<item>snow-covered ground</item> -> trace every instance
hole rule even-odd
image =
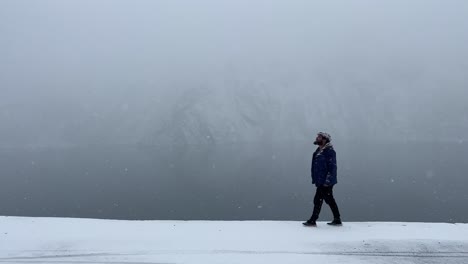
[[[283,221],[129,221],[58,218],[0,217],[0,263],[192,263],[324,263],[328,264],[337,263],[468,263],[468,224],[420,223],[349,222],[340,227],[331,227],[320,221],[317,228],[302,226],[300,222]]]

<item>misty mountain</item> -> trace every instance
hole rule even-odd
[[[468,134],[467,81],[468,65],[466,3],[444,4],[439,1],[393,1],[377,4],[372,1],[360,1],[339,3],[263,1],[252,3],[248,1],[219,2],[206,0],[189,3],[185,2],[145,1],[134,3],[124,1],[64,2],[51,0],[38,2],[16,1],[3,1],[0,10],[0,146],[59,146],[113,144],[216,144],[232,142],[309,140],[319,130],[329,131],[335,138],[377,140],[438,140],[465,141]]]
[[[102,105],[87,101],[58,100],[47,104],[35,101],[13,105],[4,105],[0,122],[3,128],[2,145],[18,144],[52,146],[90,144],[209,144],[257,141],[300,141],[310,139],[317,130],[329,130],[336,137],[346,139],[363,136],[371,140],[395,140],[399,138],[417,140],[439,140],[438,135],[446,134],[444,139],[461,140],[466,139],[460,131],[468,131],[466,117],[460,116],[467,106],[462,101],[464,90],[450,92],[433,89],[425,93],[411,97],[401,96],[403,88],[374,89],[371,83],[362,82],[344,89],[339,82],[335,84],[309,78],[293,83],[276,80],[257,81],[253,80],[230,80],[222,79],[204,83],[194,87],[181,87],[165,94],[158,91],[129,89],[110,95],[106,103]]]

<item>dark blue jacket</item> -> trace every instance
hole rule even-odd
[[[331,186],[337,183],[337,170],[336,153],[331,144],[327,144],[321,152],[319,147],[313,154],[311,169],[312,183],[316,185],[317,187],[325,185]]]

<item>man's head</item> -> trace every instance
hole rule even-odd
[[[316,139],[314,143],[314,144],[319,146],[323,146],[331,141],[331,136],[327,133],[323,132],[319,132],[317,135]]]

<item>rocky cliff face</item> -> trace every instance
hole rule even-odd
[[[138,82],[117,84],[110,94],[108,88],[90,87],[76,94],[60,92],[43,97],[37,96],[25,97],[21,100],[4,101],[0,106],[1,112],[0,119],[1,129],[0,146],[54,146],[69,145],[132,144],[154,145],[167,144],[185,145],[312,140],[318,130],[329,131],[334,137],[349,140],[361,139],[374,140],[440,140],[440,135],[445,135],[444,140],[464,141],[468,132],[465,99],[468,95],[459,81],[442,81],[453,86],[447,91],[440,85],[424,82],[424,78],[406,80],[400,76],[393,78],[376,74],[370,77],[360,76],[356,73],[345,75],[331,75],[327,72],[312,71],[310,76],[287,76],[283,73],[269,73],[258,76],[225,74],[169,82]],[[426,85],[427,89],[417,88]]]

